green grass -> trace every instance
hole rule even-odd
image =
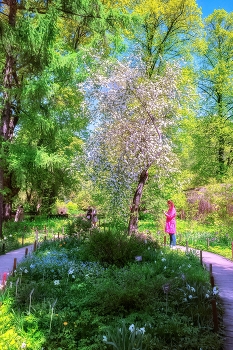
[[[217,225],[209,225],[201,223],[197,221],[189,221],[177,219],[177,244],[185,246],[187,242],[189,247],[201,250],[215,253],[232,260],[232,252],[233,232],[233,228],[229,227],[228,224],[220,223]],[[164,233],[162,225],[159,226],[158,224],[151,215],[144,215],[143,220],[139,221],[139,232],[150,232],[155,239],[162,245],[164,241],[164,235],[167,242],[169,240],[169,236],[165,233]]]

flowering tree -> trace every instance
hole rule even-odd
[[[111,65],[102,66],[102,74],[97,74],[83,87],[88,97],[90,111],[94,113],[99,123],[92,135],[89,145],[88,154],[94,168],[94,175],[101,175],[100,180],[108,185],[108,189],[117,201],[118,208],[126,203],[132,195],[132,184],[138,181],[130,207],[130,217],[128,229],[129,234],[137,231],[139,207],[144,186],[148,176],[149,168],[153,165],[164,170],[168,173],[174,170],[174,165],[176,158],[173,152],[171,143],[166,137],[166,130],[173,125],[179,113],[179,68],[177,64],[167,65],[162,75],[154,77],[152,81],[147,79],[144,65],[128,61],[127,65],[117,62]]]

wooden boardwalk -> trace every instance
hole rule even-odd
[[[233,350],[233,261],[230,260],[213,253],[202,251],[202,260],[208,270],[209,270],[211,264],[215,285],[219,288],[219,294],[222,300],[224,308],[224,315],[223,320],[225,331],[225,335],[224,350]],[[0,285],[2,282],[4,272],[5,273],[11,273],[13,269],[14,263],[15,258],[17,263],[24,258],[25,254],[25,247],[19,249],[0,256]],[[27,246],[29,255],[33,250],[33,246]],[[177,246],[177,249],[187,250],[185,247]],[[200,254],[199,249],[196,253]]]

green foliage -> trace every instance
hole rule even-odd
[[[79,215],[71,221],[68,221],[68,222],[65,228],[65,233],[69,235],[84,235],[88,233],[90,234],[91,224],[92,226],[91,220],[87,219],[85,216],[81,215]]]
[[[2,301],[0,320],[0,345],[3,350],[13,334],[7,329],[14,329],[14,342],[11,349],[17,350],[24,342],[29,350],[40,350],[42,346],[47,349],[92,350],[103,350],[115,348],[124,349],[133,349],[133,345],[143,350],[168,349],[180,347],[185,350],[207,348],[221,349],[221,335],[212,333],[212,311],[210,305],[210,298],[216,298],[219,315],[221,317],[221,304],[216,290],[212,291],[209,281],[209,275],[200,265],[199,260],[193,252],[186,255],[179,251],[161,250],[148,238],[147,242],[136,237],[128,240],[119,233],[120,239],[110,233],[110,244],[121,242],[133,249],[140,246],[143,261],[132,260],[130,255],[124,266],[108,265],[90,261],[93,257],[93,252],[83,248],[96,242],[96,251],[103,248],[103,238],[107,239],[106,234],[100,235],[96,231],[90,238],[96,236],[94,241],[89,244],[89,239],[84,241],[74,236],[60,240],[43,242],[35,253],[20,263],[14,276],[9,277],[8,286],[13,285],[1,295]],[[86,262],[82,259],[85,250]],[[3,319],[8,321],[6,329]]]
[[[45,239],[45,235],[49,239],[54,238],[54,235],[60,234],[64,231],[65,225],[69,222],[68,219],[59,219],[57,218],[53,219],[49,219],[45,216],[41,215],[35,216],[30,214],[25,216],[24,220],[19,222],[10,221],[4,222],[3,227],[3,238],[0,242],[0,254],[5,253],[14,249],[34,243],[38,233],[38,240],[40,241]],[[3,249],[3,243],[4,245],[4,252]]]
[[[145,237],[138,235],[132,235],[128,236],[127,233],[122,232],[108,231],[98,230],[92,234],[87,242],[86,242],[83,254],[95,261],[99,262],[105,265],[115,265],[119,267],[123,267],[129,262],[133,262],[136,256],[141,256],[147,258],[147,250],[151,248],[152,249],[158,248],[157,243],[152,241],[145,241]]]
[[[145,329],[145,327],[138,328],[133,324],[128,328],[130,329],[127,328],[124,322],[123,321],[122,326],[123,327],[118,327],[109,331],[107,336],[108,337],[104,336],[103,341],[108,345],[112,345],[114,349],[121,350],[123,349],[134,350],[135,348],[139,350],[145,350],[148,348],[147,345],[143,345],[143,341]]]

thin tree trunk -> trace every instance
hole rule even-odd
[[[5,182],[7,182],[7,173],[6,168],[5,159],[7,159],[7,147],[6,143],[11,141],[12,139],[14,128],[17,122],[17,117],[15,111],[14,105],[12,101],[11,90],[14,86],[18,84],[17,77],[15,70],[16,62],[14,56],[9,53],[6,56],[5,66],[3,70],[2,75],[3,79],[2,84],[4,88],[4,92],[2,98],[2,112],[0,118],[0,143],[2,158],[0,164],[0,238],[3,238],[2,225],[5,218],[5,199],[4,196]],[[8,5],[9,7],[8,22],[11,27],[15,27],[16,16],[17,10],[17,0],[10,0]],[[8,205],[6,208],[10,209]],[[13,97],[15,101],[15,96],[13,96]]]
[[[220,176],[222,177],[223,176],[225,172],[224,159],[225,152],[224,147],[224,140],[223,136],[220,136],[219,139],[218,157],[219,165],[219,171],[218,171]]]
[[[129,235],[136,232],[138,228],[138,221],[139,209],[143,191],[144,186],[146,181],[148,177],[148,170],[146,169],[141,172],[137,188],[134,195],[132,205],[130,209],[130,218],[128,228],[128,233]]]

